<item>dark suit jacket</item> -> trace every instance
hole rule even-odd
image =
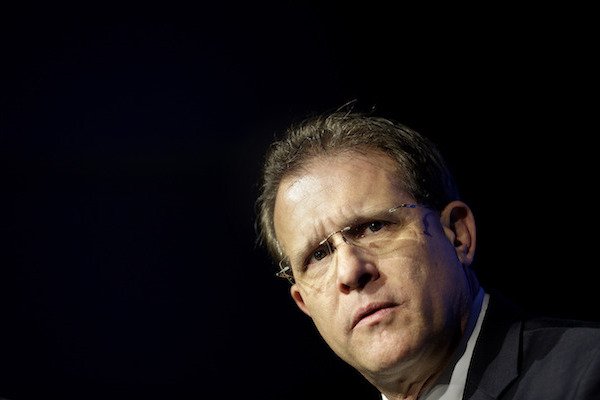
[[[497,295],[492,293],[470,366],[463,399],[481,400],[498,399],[506,400],[535,399],[545,400],[590,399],[600,400],[600,323],[527,317]]]
[[[474,351],[466,383],[463,400],[600,400],[600,322],[583,322],[529,317],[496,293],[491,292],[488,307]],[[318,399],[331,400],[367,399],[382,400],[378,390],[361,377],[349,374],[349,378],[355,379],[360,382],[325,382],[326,388],[310,382],[300,384],[293,382],[293,391],[272,398],[291,400]]]

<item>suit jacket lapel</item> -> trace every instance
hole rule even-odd
[[[463,399],[482,400],[496,399],[503,391],[518,375],[519,350],[521,346],[521,337],[522,323],[519,311],[496,296],[490,296],[490,300],[479,336],[475,347],[468,374]]]

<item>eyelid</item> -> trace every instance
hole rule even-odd
[[[370,229],[371,225],[376,223],[381,224],[381,229],[397,224],[391,221],[380,219],[374,219],[376,220],[371,220],[363,223],[355,225],[351,230],[350,234],[354,236],[354,237],[359,236],[364,236],[365,234],[369,234],[368,230]],[[374,234],[380,230],[373,232]]]
[[[302,259],[301,265],[302,269],[306,269],[315,251],[316,251],[338,233],[343,233],[352,230],[356,230],[359,232],[363,232],[371,224],[375,222],[380,222],[387,226],[398,224],[398,221],[393,220],[393,216],[398,216],[396,210],[402,207],[394,207],[396,208],[389,209],[367,216],[363,216],[355,219],[348,225],[341,229],[335,231],[331,233],[326,237],[315,245],[309,246],[303,251],[298,253],[298,259]]]
[[[306,256],[305,257],[304,256],[300,265],[300,271],[305,271],[308,267],[315,252],[317,252],[320,248],[324,246],[326,242],[326,240],[320,242],[317,246],[308,251]]]

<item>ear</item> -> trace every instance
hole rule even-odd
[[[290,289],[290,293],[297,306],[307,315],[310,317],[310,313],[303,299],[303,297],[297,284],[293,284]]]
[[[476,228],[474,216],[468,205],[461,201],[452,201],[441,211],[441,221],[446,235],[450,242],[453,243],[457,256],[463,266],[468,267],[472,262],[474,257],[476,241]]]

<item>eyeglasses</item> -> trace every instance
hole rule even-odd
[[[275,275],[280,278],[287,279],[292,285],[297,280],[313,285],[323,283],[329,279],[336,261],[334,254],[337,246],[333,242],[333,238],[339,233],[344,243],[349,244],[373,255],[379,256],[395,252],[400,246],[398,240],[411,220],[408,214],[398,211],[404,209],[429,208],[423,205],[404,203],[394,207],[373,213],[368,213],[368,215],[357,220],[353,224],[332,232],[313,249],[309,252],[302,254],[291,260],[286,257],[279,262],[279,270]]]

